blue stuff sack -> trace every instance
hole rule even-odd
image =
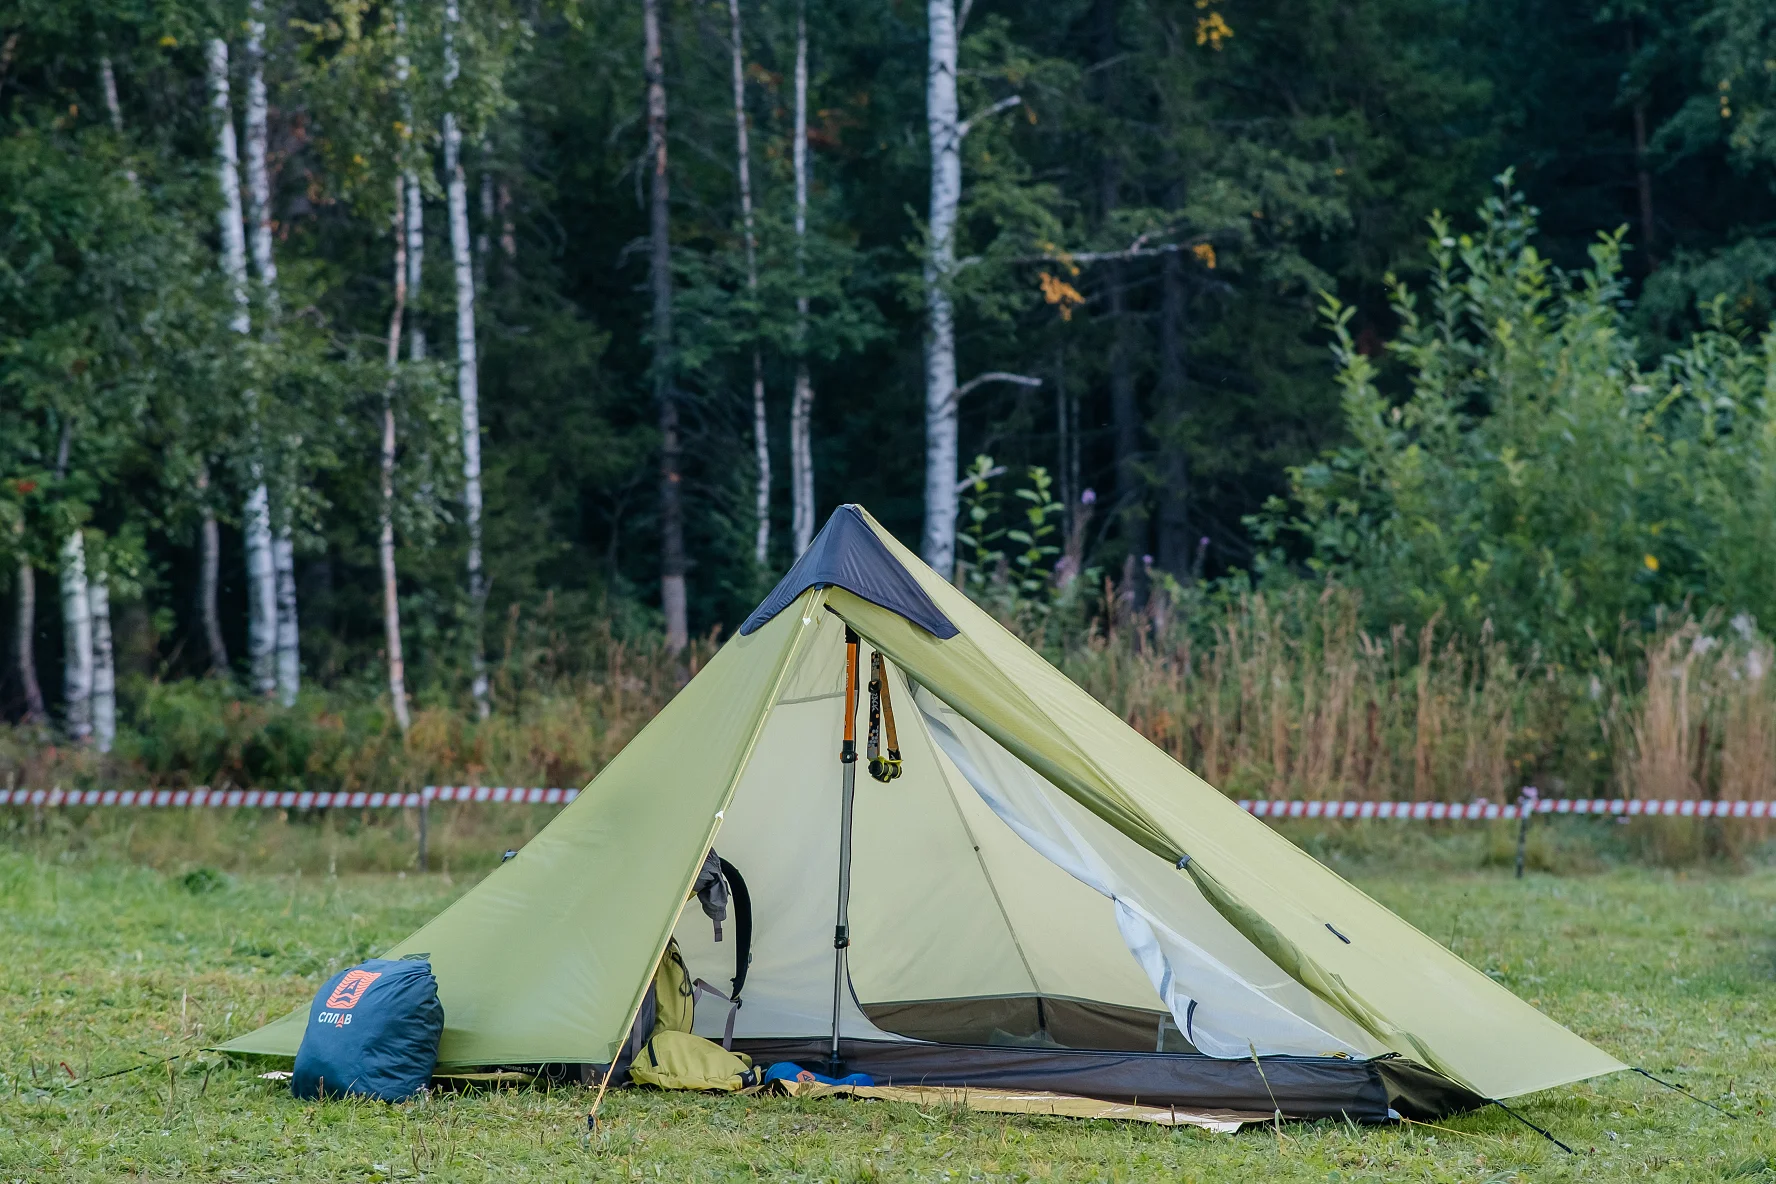
[[[869,1074],[857,1073],[837,1078],[811,1071],[791,1062],[776,1062],[769,1067],[762,1080],[767,1083],[777,1081],[790,1081],[814,1083],[845,1087],[874,1087],[874,1080]]]
[[[406,1100],[428,1085],[434,1068],[445,1019],[430,962],[423,955],[399,960],[371,959],[340,973],[325,984],[315,996],[290,1083],[294,1096],[306,1099],[352,1094],[390,1102]]]

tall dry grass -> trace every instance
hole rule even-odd
[[[1567,797],[1756,798],[1776,795],[1776,653],[1750,620],[1673,614],[1644,635],[1625,630],[1585,673],[1518,657],[1489,631],[1466,641],[1434,619],[1419,630],[1366,630],[1356,595],[1329,588],[1242,597],[1186,615],[1180,605],[1137,614],[1122,608],[1050,646],[1050,657],[1079,684],[1211,784],[1234,796],[1423,800],[1513,799],[1525,783]],[[605,765],[714,651],[717,638],[704,638],[682,659],[670,659],[657,644],[622,642],[605,632],[573,643],[551,633],[525,634],[514,622],[494,681],[498,710],[485,722],[451,701],[422,705],[405,740],[370,695],[314,695],[290,712],[205,682],[139,687],[116,753],[109,757],[56,745],[34,730],[0,728],[0,787],[228,787],[393,791],[431,784],[581,785]]]
[[[1440,633],[1435,620],[1413,635],[1401,626],[1379,635],[1361,629],[1356,597],[1330,587],[1318,596],[1243,597],[1208,621],[1180,622],[1162,632],[1151,627],[1151,617],[1095,627],[1062,651],[1061,667],[1122,717],[1208,781],[1237,796],[1405,799],[1495,797],[1512,792],[1536,769],[1547,751],[1545,720],[1550,706],[1566,707],[1557,680],[1537,679],[1489,635],[1470,647]]]
[[[1526,783],[1565,796],[1748,799],[1776,796],[1776,655],[1749,619],[1670,615],[1645,634],[1626,629],[1595,661],[1596,674],[1517,657],[1486,628],[1478,640],[1462,640],[1434,619],[1413,634],[1399,625],[1383,633],[1365,630],[1355,595],[1331,587],[1276,596],[1246,595],[1194,621],[1180,621],[1176,611],[1100,621],[1054,655],[1069,675],[1181,762],[1233,796],[1415,800],[1512,800]]]
[[[59,743],[48,729],[0,726],[0,788],[244,788],[352,791],[411,791],[427,784],[492,784],[578,787],[599,771],[708,659],[717,646],[715,636],[696,640],[684,654],[671,658],[656,640],[633,644],[604,633],[581,640],[568,663],[512,653],[494,670],[495,713],[482,722],[456,701],[422,701],[404,738],[383,701],[363,692],[309,693],[288,710],[213,680],[139,684],[129,689],[124,722],[111,755]]]

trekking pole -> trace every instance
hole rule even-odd
[[[1520,880],[1524,877],[1527,835],[1529,820],[1539,796],[1539,791],[1532,786],[1522,788],[1518,802],[1519,824],[1515,855],[1515,878]]]
[[[843,737],[840,756],[842,772],[837,907],[834,939],[835,959],[831,1043],[826,1074],[836,1078],[844,1075],[840,1044],[841,1004],[847,980],[848,918],[851,854],[851,837],[857,754],[855,727],[859,670],[859,637],[848,625],[845,636],[845,687]]]

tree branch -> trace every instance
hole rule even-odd
[[[998,101],[958,125],[956,137],[959,143],[970,133],[978,122],[1008,109],[1021,105],[1022,100],[1020,95],[1012,95]]]
[[[948,403],[951,408],[956,407],[962,398],[984,384],[995,382],[1003,382],[1033,388],[1042,386],[1042,379],[1005,372],[991,371],[980,374],[957,387],[950,397]]]
[[[981,473],[968,476],[957,482],[956,489],[959,494],[978,480],[990,479],[1005,473],[1008,469],[1003,465],[997,465]]]

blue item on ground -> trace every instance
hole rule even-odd
[[[841,1078],[835,1078],[811,1071],[791,1062],[779,1062],[772,1065],[766,1070],[763,1080],[767,1083],[778,1080],[812,1082],[835,1086],[872,1087],[875,1083],[868,1074],[854,1073]]]
[[[445,1020],[431,964],[422,957],[396,960],[372,959],[338,974],[322,987],[312,1002],[308,1024],[296,1058],[291,1084],[293,1095],[306,1099],[352,1094],[392,1102],[407,1099],[429,1085]]]

